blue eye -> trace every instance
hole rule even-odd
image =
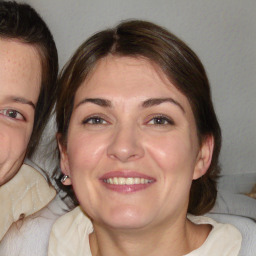
[[[108,123],[103,119],[101,117],[95,116],[96,117],[91,117],[86,119],[82,122],[83,124],[98,125],[104,125]]]
[[[0,114],[1,114],[10,118],[20,120],[25,120],[24,116],[19,112],[15,110],[11,109],[2,109],[4,110],[0,110]]]
[[[153,118],[148,122],[148,124],[153,125],[174,125],[173,119],[172,121],[170,118],[163,116],[157,116]]]

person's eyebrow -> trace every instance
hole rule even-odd
[[[173,104],[177,106],[181,109],[184,114],[185,112],[185,110],[181,104],[172,98],[151,98],[147,100],[146,100],[142,103],[142,107],[146,108],[162,104],[163,103],[168,102]]]
[[[35,110],[36,107],[34,103],[33,102],[22,97],[20,97],[10,96],[9,98],[8,96],[8,101],[15,102],[23,104],[26,104],[30,106]]]
[[[110,107],[112,106],[111,101],[105,99],[97,98],[86,98],[82,100],[75,106],[75,109],[79,107],[80,105],[88,103],[92,103],[103,107]]]

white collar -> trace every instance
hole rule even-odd
[[[89,234],[93,232],[93,227],[91,222],[78,205],[75,209],[59,218],[53,226],[50,238],[48,252],[48,256],[54,256],[58,255],[67,256],[92,256],[89,243]],[[231,225],[218,223],[209,217],[188,215],[188,218],[196,224],[210,224],[213,228],[203,245],[199,248],[185,255],[188,256],[208,255],[212,256],[219,255],[224,255],[231,256],[238,255],[241,245],[241,234],[236,228]]]

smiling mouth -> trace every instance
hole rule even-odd
[[[103,179],[103,182],[108,184],[115,185],[134,185],[147,184],[152,183],[155,181],[153,180],[144,178],[134,177],[111,177],[113,178]]]
[[[156,181],[156,179],[152,177],[145,175],[145,174],[134,171],[121,169],[122,170],[113,171],[106,173],[101,177],[100,176],[100,180],[104,186],[106,188],[115,192],[121,193],[123,194],[132,193],[147,189],[148,188],[152,186]]]

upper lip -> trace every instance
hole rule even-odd
[[[117,177],[130,178],[128,177],[137,178],[142,178],[150,180],[154,180],[156,179],[152,177],[141,173],[136,171],[128,170],[117,170],[115,171],[111,171],[106,173],[99,178],[102,179],[107,179]]]

